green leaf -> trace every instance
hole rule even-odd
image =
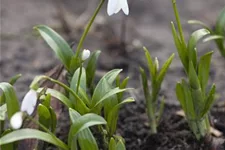
[[[157,120],[157,124],[159,124],[160,121],[163,114],[163,113],[165,106],[165,101],[164,97],[163,97],[160,103],[160,106],[158,112]]]
[[[149,88],[148,83],[147,77],[145,71],[141,68],[140,68],[142,83],[142,85],[145,97],[147,103],[149,103],[151,99],[151,96]]]
[[[197,45],[198,41],[204,37],[205,36],[210,34],[210,32],[206,29],[200,29],[196,31],[192,33],[192,34],[188,42],[188,47],[187,45],[188,53],[189,61],[190,59],[193,63],[194,68],[196,68],[197,62],[197,58],[195,54],[195,51],[194,51]]]
[[[39,75],[41,76],[37,76],[35,77],[30,85],[30,88],[36,90],[38,90],[39,86],[40,87],[39,83],[41,80],[46,78],[46,76],[44,75]]]
[[[171,22],[172,32],[174,40],[174,42],[176,46],[177,51],[179,55],[181,61],[183,65],[186,72],[188,72],[188,65],[189,65],[188,63],[189,59],[188,61],[188,55],[186,47],[186,44],[181,42],[181,41],[178,36],[173,22]]]
[[[198,117],[200,114],[201,109],[203,106],[204,98],[203,96],[205,95],[203,95],[201,87],[200,82],[198,78],[197,74],[195,70],[192,62],[190,62],[189,67],[189,75],[188,73],[190,87],[192,99],[194,105],[195,111],[195,113]]]
[[[9,83],[12,85],[14,85],[17,81],[22,75],[23,74],[18,74],[14,76],[10,79]]]
[[[213,52],[209,52],[207,53],[201,57],[198,65],[198,79],[199,79],[202,91],[202,93],[205,93],[205,90],[207,86],[209,74],[210,69],[210,65],[211,59]]]
[[[120,69],[114,69],[103,76],[98,83],[94,91],[92,98],[92,107],[96,105],[102,98],[105,94],[111,90],[112,83],[113,83],[118,75],[122,70]]]
[[[64,95],[58,91],[53,89],[48,88],[46,91],[46,94],[50,94],[51,96],[56,98],[56,99],[60,101],[66,106],[69,108],[73,108],[73,105],[71,101]],[[43,89],[44,88],[39,88],[38,91],[42,91]]]
[[[43,125],[48,129],[50,128],[51,120],[51,115],[47,107],[41,104],[39,104],[37,109],[39,118],[39,122]]]
[[[84,68],[82,68],[82,71],[80,79],[80,84],[78,92],[78,96],[83,100],[85,104],[90,105],[90,101],[86,93],[86,73]],[[77,88],[78,80],[80,72],[80,68],[78,68],[75,72],[70,83],[70,87],[75,93],[77,90]],[[73,95],[70,92],[70,99],[74,99]]]
[[[189,20],[188,23],[191,24],[195,24],[199,25],[203,27],[211,32],[211,30],[205,23],[198,20]]]
[[[41,81],[39,80],[44,79],[49,80],[55,84],[59,85],[64,88],[67,92],[72,93],[75,98],[75,99],[71,101],[74,102],[76,109],[77,110],[81,113],[83,114],[89,112],[89,109],[88,108],[77,94],[70,88],[65,84],[59,81],[54,79],[47,76],[39,76],[37,77],[33,80],[33,81],[31,85],[31,87],[33,87],[37,88],[39,85],[38,86],[38,81]],[[77,105],[78,104],[80,105]]]
[[[15,146],[14,143],[8,143],[10,144],[1,145],[0,148],[2,150],[15,150]]]
[[[21,130],[16,130],[7,134],[0,138],[0,145],[3,145],[17,141],[28,139],[35,139],[42,140],[46,142],[50,143],[65,150],[69,150],[66,144],[64,143],[59,139],[47,133],[34,129],[19,129]]]
[[[189,71],[188,75],[190,86],[192,89],[199,89],[201,87],[200,84],[198,77],[192,62],[190,60],[189,67]]]
[[[154,82],[156,77],[156,72],[154,64],[150,54],[148,50],[146,49],[148,48],[143,47],[144,51],[145,51],[145,55],[148,63],[149,71],[151,75],[151,79],[153,83]]]
[[[93,105],[93,108],[97,107],[97,106],[103,102],[104,100],[108,100],[106,99],[118,93],[123,92],[127,90],[128,90],[132,89],[130,88],[123,89],[115,88],[113,89],[112,89],[103,96],[97,103]]]
[[[183,90],[183,86],[181,82],[180,84],[179,81],[176,85],[176,94],[177,98],[181,105],[181,106],[185,113],[187,112],[187,110],[185,98],[185,94]]]
[[[42,104],[48,108],[50,107],[51,99],[51,94],[47,93],[49,94],[45,94],[47,95],[45,96],[43,101]]]
[[[7,106],[8,105],[4,104],[0,106],[0,120],[2,121],[6,119],[7,107]]]
[[[217,19],[216,26],[215,30],[216,28],[216,33],[220,35],[224,36],[225,28],[225,7],[224,7],[220,14],[218,18]]]
[[[131,97],[129,98],[128,98],[124,100],[120,103],[116,105],[110,110],[109,111],[108,116],[106,116],[107,124],[109,128],[109,132],[111,136],[112,135],[115,133],[116,129],[118,116],[118,112],[120,108],[122,105],[128,103],[136,101]]]
[[[75,92],[77,91],[78,77],[79,79],[80,69],[79,67],[75,72],[70,83],[70,88],[73,89],[74,93]],[[86,72],[84,68],[82,68],[82,71],[80,81],[80,86],[86,93]]]
[[[98,150],[98,146],[96,141],[94,137],[89,128],[85,129],[84,130],[79,132],[77,138],[78,136],[78,139],[79,145],[82,150]],[[76,120],[80,117],[82,116],[76,111],[72,109],[69,109],[70,119],[74,125],[75,122],[76,124]]]
[[[186,111],[185,114],[186,112],[187,119],[192,120],[196,119],[196,113],[195,108],[197,108],[196,104],[195,106],[195,101],[197,100],[193,99],[191,90],[188,84],[185,80],[182,80],[182,86],[184,94]]]
[[[90,57],[88,63],[86,67],[87,77],[87,86],[90,88],[93,82],[95,75],[97,63],[98,58],[101,52],[102,51],[97,50],[99,51],[94,52]]]
[[[110,138],[109,146],[108,150],[116,150],[116,142],[114,138]]]
[[[75,55],[73,55],[71,59],[70,68],[69,72],[72,76],[73,75],[75,71],[79,68],[82,62],[81,58],[78,56],[78,57]]]
[[[117,98],[117,94],[119,93],[115,94],[103,100],[105,101],[101,102],[103,103],[98,104],[101,106],[101,104],[103,105],[104,112],[104,116],[106,119],[108,115],[110,111],[110,109],[111,111],[113,107],[119,103],[118,99]],[[93,107],[93,112],[95,112],[94,109]]]
[[[88,95],[88,92],[87,94],[85,90],[84,92],[84,89],[80,87],[79,90],[79,96],[85,104],[89,107],[90,107],[91,103],[91,101]]]
[[[224,37],[219,35],[211,35],[203,39],[203,42],[207,42],[213,40],[218,40],[216,39],[220,40],[218,39],[224,40]]]
[[[225,35],[225,7],[224,7],[219,16],[217,19],[215,30],[215,34],[218,35],[220,35],[224,37]],[[224,42],[225,38],[221,39],[217,39],[215,40],[218,48],[223,57],[225,57],[225,49]]]
[[[108,82],[110,85],[114,82],[116,78],[122,70],[123,69],[114,69],[110,71],[103,76],[102,79],[105,78]]]
[[[91,107],[89,108],[94,108],[98,102],[105,94],[111,90],[111,86],[110,85],[104,77],[102,80],[100,80],[94,91],[94,93],[92,97],[91,103]],[[102,105],[100,106],[98,107],[100,108],[96,108],[94,109],[95,113],[98,113],[96,114],[100,113],[100,111],[103,105]]]
[[[55,112],[53,108],[51,107],[50,106],[49,111],[51,115],[51,129],[52,133],[55,133],[56,131],[57,121],[57,117]]]
[[[80,134],[80,131],[84,131],[83,130],[95,125],[106,124],[107,122],[100,116],[95,114],[89,113],[90,114],[86,114],[82,116],[77,119],[76,118],[76,122],[72,124],[72,126],[70,128],[68,140],[69,146],[71,146],[71,142],[72,142],[74,137],[76,137],[79,132]]]
[[[57,33],[55,31],[48,27],[44,25],[39,25],[34,27],[34,29],[36,29],[47,43],[52,49],[55,53],[58,58],[63,63],[67,70],[71,69],[70,68],[70,65],[71,59],[74,54],[72,50],[65,40]]]
[[[201,110],[203,109],[204,105],[204,99],[203,94],[201,90],[201,88],[197,89],[192,89],[192,88],[190,89],[191,91],[192,100],[194,105],[195,110],[195,114],[198,118],[199,120],[200,118]]]
[[[119,88],[122,89],[126,88],[129,80],[129,77],[128,77],[124,79],[120,85]],[[118,93],[117,96],[118,101],[121,102],[124,92],[120,92],[122,93]]]
[[[163,65],[161,70],[160,71],[158,76],[157,77],[157,84],[159,89],[161,86],[161,84],[165,76],[166,72],[167,72],[169,67],[172,62],[173,59],[175,55],[174,52]]]
[[[193,51],[197,44],[199,40],[203,38],[205,36],[210,34],[210,32],[206,29],[200,29],[196,31],[192,33],[192,34],[188,42],[188,50],[190,55],[190,51]],[[188,56],[191,57],[191,55]]]
[[[9,83],[3,82],[1,83],[0,84],[0,89],[2,89],[5,99],[5,101],[7,105],[7,110],[8,118],[10,119],[14,113],[18,112],[19,110],[19,102],[17,98],[16,94],[13,87]]]
[[[205,101],[203,109],[201,113],[200,117],[202,117],[209,112],[210,108],[211,108],[213,103],[214,103],[215,99],[216,86],[214,85],[213,85]]]
[[[126,150],[126,148],[124,142],[120,139],[117,144],[116,146],[116,150]]]

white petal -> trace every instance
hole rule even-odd
[[[90,55],[90,51],[86,49],[84,49],[82,53],[82,58],[81,58],[83,61],[87,59],[87,57],[88,59]]]
[[[119,12],[122,8],[123,0],[118,0],[118,4],[117,2],[116,8],[114,12],[115,14]]]
[[[128,5],[127,0],[121,0],[122,2],[121,6],[124,13],[127,15],[129,14],[129,9]]]
[[[117,4],[118,4],[120,0],[108,0],[107,11],[108,15],[110,16],[115,13]]]
[[[27,112],[28,115],[31,115],[33,112],[35,108],[37,101],[37,92],[31,89],[25,96],[22,102],[21,107],[21,111]]]
[[[23,112],[17,112],[11,117],[10,122],[10,124],[13,129],[17,129],[21,128],[23,121]]]

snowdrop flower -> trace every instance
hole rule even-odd
[[[23,112],[17,112],[11,117],[10,122],[10,124],[13,129],[17,129],[21,128],[23,121]]]
[[[129,9],[128,5],[127,0],[110,0],[108,1],[107,12],[109,16],[110,16],[117,13],[122,9],[125,14],[128,15],[129,13]]]
[[[33,112],[35,108],[37,101],[38,97],[37,99],[37,92],[31,89],[25,96],[23,99],[21,106],[21,111],[23,112],[27,112],[28,115],[31,115]]]
[[[27,93],[23,99],[21,106],[20,111],[15,113],[11,118],[10,120],[10,124],[13,129],[17,129],[21,128],[23,121],[23,116],[25,111],[28,115],[31,115],[33,112],[35,108],[37,101],[38,97],[37,96],[37,92],[31,89],[28,93],[27,91]]]
[[[90,51],[86,49],[84,49],[82,53],[81,59],[84,61],[85,60],[88,58],[89,58],[90,54]]]

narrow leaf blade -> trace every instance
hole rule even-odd
[[[55,53],[56,55],[65,66],[68,70],[70,67],[70,62],[73,55],[74,55],[72,50],[65,40],[57,33],[52,29],[47,26],[43,25],[39,25],[34,27],[34,29],[36,29],[47,43],[52,49]]]

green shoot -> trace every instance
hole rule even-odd
[[[151,78],[151,91],[149,88],[148,83],[148,79],[145,72],[141,67],[140,69],[142,82],[144,93],[145,99],[146,101],[147,113],[149,120],[149,122],[151,129],[150,133],[152,134],[156,134],[157,132],[157,127],[160,121],[162,113],[163,113],[164,105],[164,98],[161,102],[159,110],[156,110],[157,106],[157,102],[160,89],[161,89],[161,85],[164,78],[174,57],[174,54],[171,55],[168,59],[163,65],[160,71],[159,68],[159,63],[157,58],[155,58],[155,61],[153,61],[150,54],[148,50],[144,47],[146,59],[147,59],[147,62]]]
[[[183,109],[190,128],[194,134],[197,139],[199,140],[203,138],[209,134],[209,129],[210,125],[209,122],[208,113],[214,101],[215,89],[216,89],[215,85],[212,86],[209,92],[206,91],[208,83],[209,74],[211,58],[213,52],[209,52],[205,54],[198,59],[196,46],[198,41],[204,37],[210,34],[210,31],[206,29],[200,29],[192,33],[187,44],[183,39],[183,33],[178,12],[177,9],[175,0],[172,0],[174,11],[176,18],[178,28],[179,36],[177,33],[173,22],[171,22],[174,41],[181,61],[182,63],[188,79],[188,83],[184,78],[181,82],[177,83],[176,90],[177,99],[178,99]],[[200,24],[204,25],[203,23]]]

